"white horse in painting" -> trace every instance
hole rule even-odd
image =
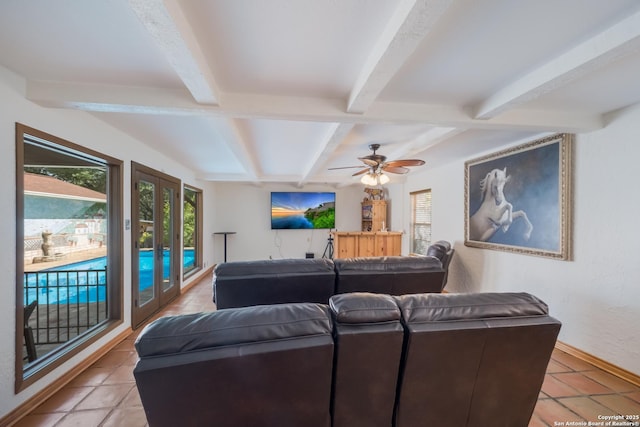
[[[527,226],[524,235],[525,240],[529,240],[533,227],[525,212],[521,210],[513,211],[513,205],[506,201],[503,192],[505,184],[509,181],[510,177],[506,174],[506,166],[503,170],[495,169],[488,173],[485,178],[480,181],[480,187],[482,195],[482,204],[474,214],[470,217],[469,226],[469,237],[471,240],[486,241],[490,239],[497,231],[500,227],[505,234],[514,220],[521,217]]]

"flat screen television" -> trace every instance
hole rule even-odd
[[[271,229],[328,229],[335,228],[335,203],[336,197],[334,192],[271,192]]]

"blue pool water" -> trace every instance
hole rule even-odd
[[[36,299],[42,304],[58,304],[96,302],[105,301],[106,287],[106,256],[93,259],[60,266],[35,273],[25,273],[24,289],[25,297],[25,305]],[[153,281],[153,251],[141,252],[139,260],[140,274],[139,279],[141,291],[152,285]],[[187,268],[195,263],[194,250],[184,250],[183,266]],[[163,255],[163,277],[167,277],[170,271],[169,262],[169,252],[165,251]]]

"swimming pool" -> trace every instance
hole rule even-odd
[[[64,265],[38,272],[25,273],[24,288],[25,305],[36,299],[42,304],[61,304],[95,302],[105,301],[106,289],[106,256]],[[144,290],[153,283],[153,251],[141,251],[139,259],[140,274],[139,278],[140,290]],[[194,263],[195,256],[193,248],[184,250],[183,263],[186,268]],[[169,251],[163,251],[163,277],[168,276],[170,263]]]

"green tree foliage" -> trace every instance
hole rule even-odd
[[[165,248],[169,248],[173,246],[171,244],[174,232],[172,225],[172,214],[173,208],[174,195],[173,191],[164,188],[163,195],[163,244]]]
[[[138,183],[139,218],[143,227],[140,232],[139,244],[141,248],[152,248],[154,245],[153,227],[154,223],[154,185],[143,181]]]
[[[25,167],[24,170],[26,172],[49,176],[67,182],[95,191],[106,194],[106,168],[101,167],[91,168],[67,168],[45,167]]]
[[[335,228],[335,208],[330,208],[326,210],[318,212],[310,212],[305,214],[306,219],[313,223],[313,228]]]
[[[183,245],[185,248],[190,247],[195,247],[196,218],[197,204],[197,193],[189,189],[185,188],[184,193],[183,216]]]

